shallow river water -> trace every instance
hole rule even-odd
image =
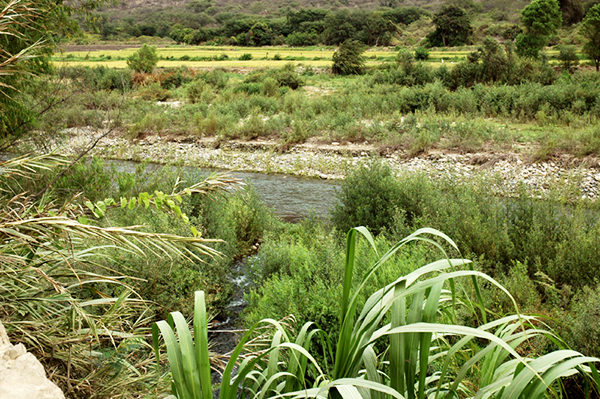
[[[254,186],[259,197],[281,217],[287,221],[294,222],[312,214],[318,217],[326,217],[336,202],[335,193],[340,185],[339,181],[294,176],[279,174],[267,174],[247,172],[228,172],[231,176],[241,179],[247,184]],[[119,171],[134,172],[139,163],[128,161],[106,161],[113,163]],[[163,165],[148,163],[147,170],[155,170],[163,167]],[[201,169],[202,172],[210,173],[218,170]]]

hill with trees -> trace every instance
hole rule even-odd
[[[125,40],[142,37],[143,41],[164,39],[191,45],[205,44],[251,46],[278,45],[300,46],[323,45],[339,45],[347,40],[357,40],[368,46],[409,45],[422,45],[434,47],[466,45],[481,43],[486,36],[492,36],[502,41],[520,39],[519,52],[535,55],[544,44],[557,44],[557,30],[562,26],[568,30],[570,26],[580,23],[597,0],[564,0],[557,2],[558,8],[552,8],[551,26],[543,26],[541,37],[537,14],[549,15],[545,2],[539,2],[491,0],[476,1],[466,0],[427,1],[423,0],[383,0],[360,2],[353,0],[303,0],[271,2],[235,0],[172,0],[165,2],[150,0],[127,0],[115,6],[106,6],[94,14],[93,23],[80,21],[85,31],[99,34],[100,40]],[[582,44],[581,38],[571,35],[564,44]],[[524,18],[523,10],[530,11]]]

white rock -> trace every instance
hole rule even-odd
[[[44,369],[40,362],[32,354],[27,352],[23,344],[12,345],[9,340],[4,327],[0,321],[0,399],[64,399],[64,394],[57,386],[47,379]]]

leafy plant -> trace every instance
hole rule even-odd
[[[156,46],[149,46],[144,43],[142,47],[137,51],[127,58],[127,66],[134,71],[140,73],[142,72],[147,73],[152,73],[158,62],[159,58],[156,51],[157,51]]]
[[[597,72],[600,71],[600,5],[596,4],[587,12],[581,26],[581,31],[587,40],[583,48],[584,53],[594,62]]]
[[[332,68],[332,72],[335,74],[342,75],[361,74],[365,63],[365,58],[363,54],[365,48],[364,44],[354,40],[346,40],[332,56],[333,63]]]
[[[183,237],[173,234],[147,233],[135,227],[102,227],[91,221],[103,217],[110,208],[120,206],[109,199],[79,206],[72,198],[61,205],[52,201],[53,197],[48,191],[39,199],[19,191],[18,179],[30,180],[34,174],[65,166],[66,159],[50,156],[16,157],[0,164],[0,182],[2,189],[0,200],[0,306],[3,310],[3,322],[12,338],[27,345],[44,364],[53,368],[56,381],[70,397],[81,396],[109,397],[124,389],[139,390],[141,385],[157,378],[150,369],[147,373],[143,367],[150,349],[142,338],[149,324],[148,304],[137,296],[132,286],[127,283],[128,276],[114,272],[109,260],[111,251],[123,251],[139,257],[151,256],[200,260],[219,254],[211,247],[216,241],[197,237]],[[122,203],[133,208],[159,207],[184,217],[178,209],[176,196],[159,193],[147,194],[123,199]],[[110,352],[114,355],[104,359],[102,354]],[[210,189],[210,185],[198,189]]]
[[[427,48],[420,46],[416,48],[414,54],[415,59],[422,61],[424,61],[428,59],[430,54],[429,55],[429,51]]]
[[[560,62],[562,70],[571,73],[575,67],[579,64],[579,58],[577,57],[576,50],[575,46],[569,45],[562,45],[559,49],[559,53],[558,58]]]
[[[530,4],[523,9],[521,13],[521,20],[525,27],[525,32],[518,35],[516,39],[516,53],[524,57],[539,58],[539,53],[548,42],[548,37],[556,32],[560,28],[562,21],[562,17],[559,6],[558,0],[533,0]]]
[[[358,295],[366,283],[380,267],[405,245],[415,241],[429,242],[446,254],[438,239],[446,246],[456,249],[455,244],[440,232],[430,229],[421,229],[400,241],[387,252],[363,275],[358,289],[351,293],[357,238],[362,235],[376,252],[374,239],[364,227],[351,229],[347,236],[346,259],[340,318],[341,331],[333,352],[326,343],[322,350],[324,364],[322,368],[308,350],[311,338],[320,332],[308,323],[303,326],[294,343],[278,322],[265,320],[276,327],[269,345],[260,352],[250,354],[240,363],[237,375],[232,379],[231,373],[251,335],[258,325],[253,326],[240,341],[225,368],[219,394],[220,399],[233,399],[242,388],[241,397],[350,398],[390,395],[395,398],[508,397],[543,398],[548,390],[560,391],[559,379],[580,373],[598,389],[600,377],[593,363],[600,360],[569,350],[558,350],[534,359],[527,355],[527,342],[534,337],[555,337],[549,332],[533,326],[540,322],[533,317],[516,314],[488,322],[476,279],[481,279],[494,285],[510,296],[499,283],[483,273],[475,271],[465,259],[444,259],[424,266],[382,288],[369,297],[362,309],[358,311]],[[194,318],[195,347],[184,316],[176,312],[170,314],[169,323],[162,321],[153,326],[153,343],[158,358],[159,354],[159,332],[164,338],[174,379],[173,390],[176,398],[207,398],[211,396],[209,376],[207,326],[202,293],[196,293],[196,308]],[[453,324],[459,303],[481,318],[483,322],[476,328]],[[463,287],[458,280],[466,277],[475,289],[475,300],[469,300]],[[376,342],[389,337],[389,350],[377,354]],[[290,353],[283,358],[279,352],[288,348]],[[174,327],[178,330],[179,343],[175,337]],[[479,372],[474,375],[470,372],[475,366]],[[334,360],[328,368],[327,358]],[[385,374],[381,368],[386,363]],[[437,371],[429,373],[433,366]]]

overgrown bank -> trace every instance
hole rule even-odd
[[[600,327],[600,321],[594,314],[600,305],[597,301],[599,289],[597,278],[600,266],[595,255],[599,246],[600,212],[597,204],[584,201],[565,203],[557,192],[545,200],[530,198],[524,189],[510,199],[490,195],[489,186],[499,183],[484,179],[460,182],[450,177],[434,180],[423,174],[402,174],[396,177],[386,165],[375,162],[352,173],[344,182],[339,197],[342,204],[333,212],[331,225],[310,220],[295,226],[284,226],[267,233],[259,254],[249,262],[250,272],[257,286],[249,296],[248,321],[256,321],[268,315],[281,317],[292,313],[302,322],[312,320],[328,331],[337,331],[336,313],[339,309],[343,273],[344,245],[339,236],[351,226],[365,225],[378,234],[376,242],[382,253],[401,237],[422,227],[433,227],[445,232],[455,239],[463,255],[475,260],[475,266],[497,278],[515,297],[523,313],[546,315],[569,345],[586,353],[599,355],[597,331]],[[365,295],[396,276],[404,275],[430,260],[427,246],[412,248],[388,263],[367,287]],[[484,285],[483,294],[487,307],[500,315],[511,312],[512,304],[491,285]],[[357,253],[357,275],[361,275],[373,261],[374,254],[365,245]]]

